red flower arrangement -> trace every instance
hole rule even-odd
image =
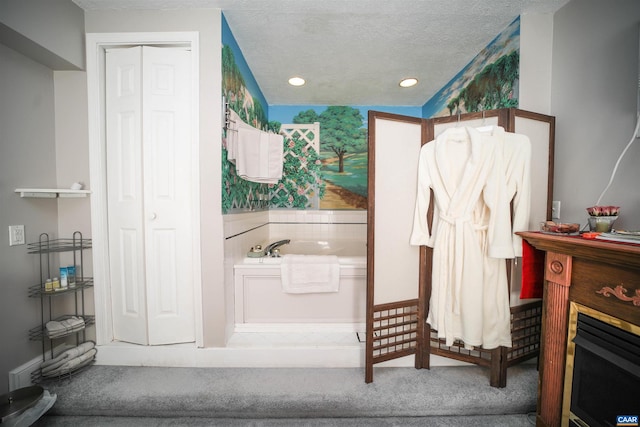
[[[620,207],[616,206],[592,206],[594,207],[585,208],[590,216],[618,216],[619,214]]]

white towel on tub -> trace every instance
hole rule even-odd
[[[316,293],[339,292],[340,271],[340,267],[337,255],[299,255],[287,254],[282,257],[281,264],[281,279],[283,292],[288,293]]]

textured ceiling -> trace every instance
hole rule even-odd
[[[72,0],[82,8],[88,10],[216,8],[222,10],[253,74],[270,105],[354,105],[421,106],[454,76],[518,16],[527,13],[553,13],[569,0],[277,0]],[[403,77],[417,77],[419,84],[411,88],[399,88],[398,83]],[[287,79],[295,75],[305,78],[308,84],[298,88],[288,86]]]

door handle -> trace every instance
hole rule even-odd
[[[157,214],[156,213],[152,213],[149,215],[149,219],[151,220],[155,220],[157,218]]]

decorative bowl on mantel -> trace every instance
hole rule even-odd
[[[590,216],[589,216],[588,220],[590,231],[597,232],[611,232],[614,223],[618,217],[620,207],[616,206],[594,206],[586,209]]]
[[[544,233],[553,234],[560,234],[567,235],[578,234],[580,224],[576,223],[562,223],[551,221],[540,222],[541,231]]]

